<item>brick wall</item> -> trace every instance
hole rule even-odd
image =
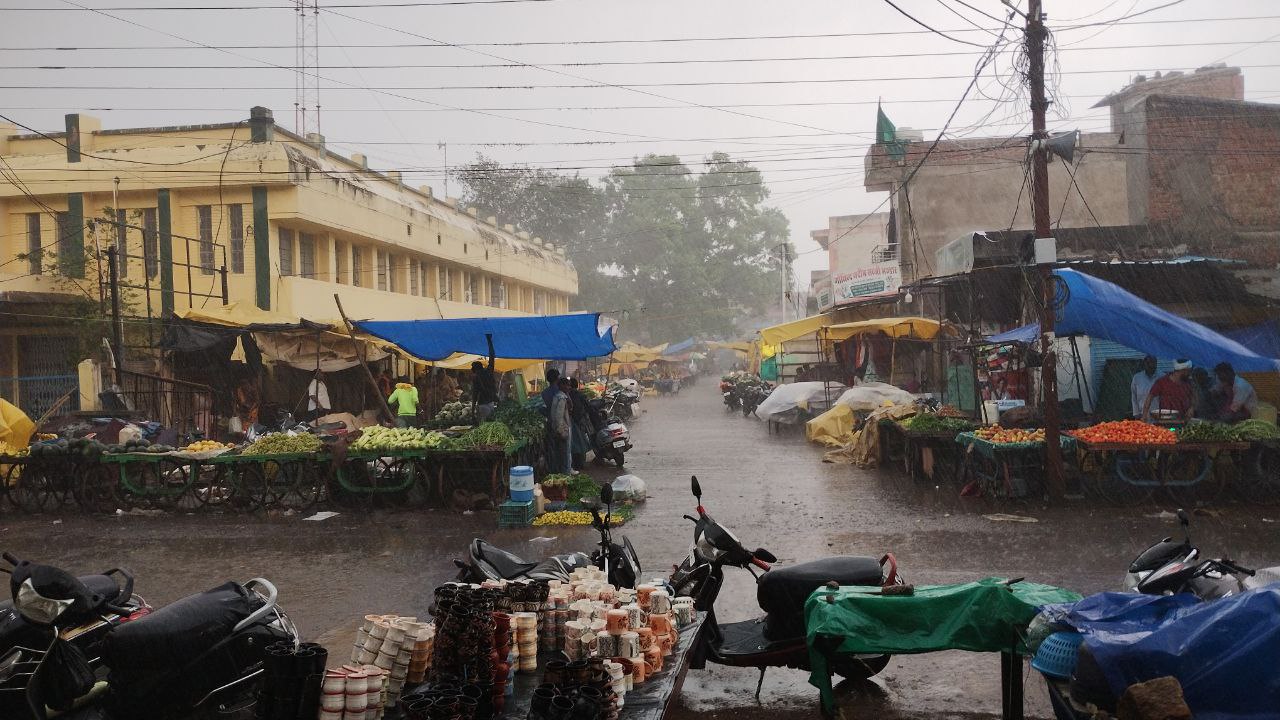
[[[1280,105],[1155,96],[1146,99],[1146,150],[1149,170],[1148,197],[1148,221],[1187,227],[1222,228],[1280,228]]]

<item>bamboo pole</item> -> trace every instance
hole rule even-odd
[[[394,422],[395,418],[390,409],[386,398],[384,398],[375,378],[368,367],[367,362],[362,355],[361,365],[378,401],[378,406],[383,412],[388,420]],[[353,343],[359,343],[354,334],[353,327],[344,310],[339,295],[335,292],[334,297],[338,310],[348,334]]]

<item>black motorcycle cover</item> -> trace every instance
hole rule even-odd
[[[804,636],[804,603],[812,592],[831,580],[841,585],[880,585],[882,581],[882,569],[878,561],[871,557],[837,556],[775,569],[763,574],[758,582],[757,599],[760,606],[767,614],[764,630],[765,639],[777,641]]]
[[[66,710],[73,706],[74,701],[90,691],[96,680],[95,674],[83,652],[74,644],[63,641],[57,641],[53,645],[37,672],[35,680],[37,684],[38,697],[43,704],[57,710]]]
[[[232,635],[234,626],[262,605],[262,598],[236,583],[229,582],[205,592],[187,597],[116,629],[104,643],[104,660],[111,669],[108,679],[117,707],[128,708],[133,717],[164,717],[174,706],[197,701],[209,690],[236,678],[247,660],[236,658],[239,649]]]

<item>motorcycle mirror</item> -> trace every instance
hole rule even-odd
[[[613,499],[613,489],[611,484],[606,484],[601,488],[600,495],[600,501],[607,507],[611,506]]]
[[[753,552],[753,556],[758,559],[768,563],[777,563],[777,558],[772,553],[763,548],[758,548]]]
[[[700,502],[702,494],[699,482],[696,476],[691,476],[691,484],[692,492],[696,499]]]
[[[1189,526],[1189,516],[1184,509],[1177,509],[1177,516],[1180,523],[1183,527]]]

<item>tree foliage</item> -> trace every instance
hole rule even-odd
[[[598,181],[520,166],[507,167],[482,156],[456,173],[466,188],[465,203],[566,247],[579,272],[580,291],[574,307],[607,312],[620,318],[628,336],[648,341],[678,341],[697,334],[731,334],[744,320],[756,317],[776,298],[781,254],[790,234],[786,217],[764,204],[770,195],[760,172],[749,163],[715,152],[695,171],[674,155],[649,155],[613,169]]]

